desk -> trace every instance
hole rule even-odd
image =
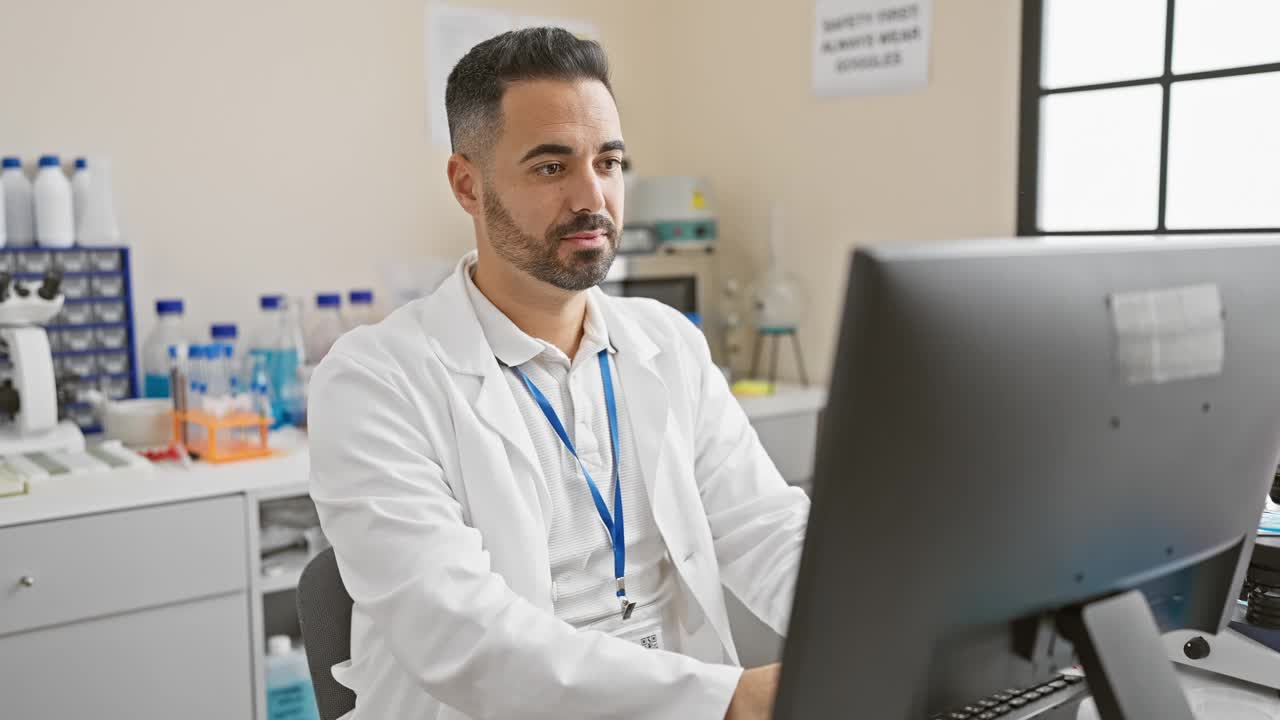
[[[1273,690],[1212,674],[1195,669],[1178,666],[1178,674],[1197,720],[1280,720],[1280,694]],[[1098,715],[1091,700],[1086,700],[1080,707],[1076,720],[1098,720]]]

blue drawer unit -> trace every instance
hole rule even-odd
[[[55,372],[61,390],[76,394],[95,388],[111,399],[138,397],[137,348],[129,251],[123,247],[102,247],[57,249],[29,247],[25,248],[0,248],[0,270],[10,272],[18,281],[40,280],[48,270],[57,267],[64,271],[63,292],[66,298],[62,311],[47,325]],[[67,405],[67,415],[88,433],[101,431],[87,403],[74,402]],[[9,365],[6,358],[0,365],[0,374],[7,374]]]

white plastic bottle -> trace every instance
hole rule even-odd
[[[305,334],[307,362],[313,365],[318,364],[334,343],[346,331],[346,324],[341,311],[341,295],[337,293],[319,293],[316,298],[317,308],[308,320]]]
[[[33,190],[30,182],[23,171],[21,161],[18,157],[6,157],[1,161],[0,184],[2,184],[5,198],[4,217],[6,228],[6,245],[12,247],[27,247],[35,244]]]
[[[90,176],[86,158],[80,157],[75,159],[74,170],[71,180],[73,198],[74,218],[74,228],[79,229],[83,219],[88,197],[90,182]]]
[[[72,247],[75,242],[74,210],[71,184],[62,169],[58,155],[45,155],[40,158],[38,171],[33,187],[35,210],[35,227],[37,244],[43,247],[60,248]]]
[[[170,346],[180,345],[186,342],[183,330],[183,301],[179,299],[164,299],[156,301],[157,323],[145,342],[143,348],[144,396],[150,398],[163,398],[171,396],[170,377],[170,364],[168,350]],[[193,366],[190,371],[191,376],[194,381],[196,370]]]
[[[371,325],[378,322],[374,305],[374,294],[372,290],[362,289],[360,290],[350,290],[348,297],[348,306],[344,315],[346,329],[348,330],[364,325]]]
[[[84,246],[119,246],[122,239],[116,212],[111,177],[111,160],[104,156],[93,156],[90,160],[91,171],[86,195],[84,213],[77,227],[77,241]]]
[[[269,637],[266,664],[267,720],[319,720],[319,714],[305,655],[301,649],[294,650],[289,636],[278,635]]]

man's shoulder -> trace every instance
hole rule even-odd
[[[681,312],[670,306],[655,299],[638,297],[618,297],[608,296],[607,301],[610,314],[623,322],[629,322],[658,346],[665,349],[675,347],[685,348],[695,351],[706,342],[696,325]]]
[[[430,295],[400,307],[378,323],[355,328],[342,335],[334,344],[317,369],[317,378],[327,378],[331,375],[354,371],[360,374],[371,374],[396,385],[399,378],[420,375],[412,370],[438,355],[436,344],[431,342],[423,324],[424,314],[431,299]]]

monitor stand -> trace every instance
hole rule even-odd
[[[1145,597],[1140,591],[1132,590],[1061,613],[1059,623],[1065,637],[1072,642],[1085,671],[1089,687],[1101,718],[1105,720],[1195,720],[1167,653]]]

